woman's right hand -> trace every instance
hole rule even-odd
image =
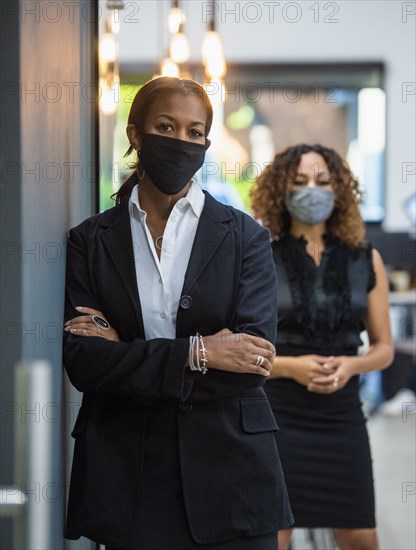
[[[274,346],[268,341],[260,337],[247,334],[248,333],[234,333],[227,329],[223,329],[216,334],[204,337],[205,346],[207,349],[208,368],[231,372],[239,373],[260,374],[264,376],[269,376],[276,350]],[[256,364],[258,357],[264,357],[262,366]]]
[[[320,376],[331,375],[335,369],[329,366],[329,361],[334,358],[332,357],[323,356],[311,354],[312,355],[305,355],[291,358],[291,365],[288,371],[289,376],[301,385],[308,386],[309,384],[315,377]]]

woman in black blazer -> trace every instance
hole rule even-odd
[[[73,539],[85,536],[110,548],[154,550],[199,548],[269,550],[277,548],[276,531],[291,526],[292,519],[274,435],[278,429],[262,386],[272,366],[276,325],[276,280],[268,233],[244,213],[221,204],[199,188],[192,178],[202,164],[212,120],[212,108],[204,89],[193,81],[160,77],[145,84],[132,103],[127,132],[132,148],[138,152],[137,168],[119,190],[114,208],[87,220],[70,231],[68,243],[64,351],[64,363],[72,384],[83,393],[83,402],[72,434],[76,439],[70,489],[66,536]]]

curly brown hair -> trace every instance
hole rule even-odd
[[[289,233],[291,220],[289,213],[285,205],[285,196],[288,182],[295,180],[302,155],[311,152],[315,152],[323,157],[330,175],[330,179],[335,195],[335,205],[333,213],[326,223],[327,234],[337,238],[350,247],[360,247],[364,245],[365,228],[359,209],[361,197],[358,181],[354,177],[348,165],[336,151],[318,144],[314,145],[301,144],[289,147],[275,155],[273,162],[266,167],[257,179],[255,185],[251,191],[251,206],[255,217],[261,220],[263,225],[269,229],[273,238],[278,240]]]

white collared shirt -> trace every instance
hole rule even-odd
[[[205,196],[198,184],[193,181],[186,196],[177,201],[170,214],[163,234],[161,255],[159,261],[151,233],[146,224],[147,213],[140,207],[137,184],[133,189],[129,201],[129,211],[135,263],[136,276],[140,299],[146,339],[163,338],[175,339],[176,335],[176,319],[179,302],[199,220],[205,201]]]

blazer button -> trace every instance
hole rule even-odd
[[[178,408],[180,409],[178,410],[184,414],[190,414],[192,410],[192,404],[187,404],[183,403],[185,404],[180,404]]]
[[[179,303],[180,307],[185,310],[190,308],[192,304],[192,299],[190,296],[186,295],[185,295],[181,297]]]

